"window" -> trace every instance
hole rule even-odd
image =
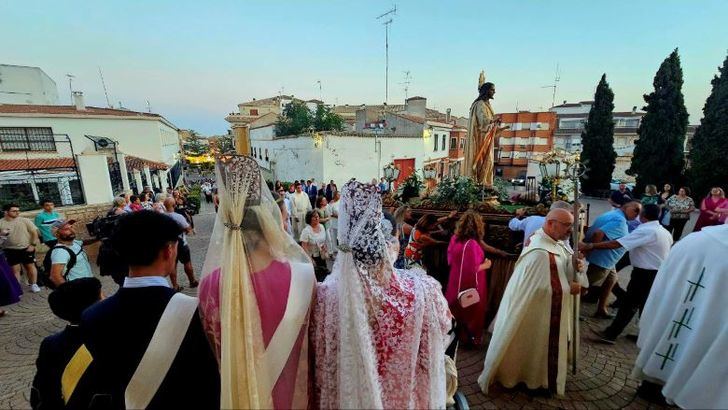
[[[437,151],[438,149],[438,143],[439,143],[438,139],[438,135],[436,134],[433,135],[434,146],[433,151]]]
[[[457,138],[451,138],[450,149],[451,150],[456,150],[457,148]]]
[[[257,157],[257,151],[255,147],[252,148],[253,156],[254,158]]]
[[[266,147],[265,152],[265,160],[268,161],[269,159],[268,150]]]
[[[56,147],[51,128],[34,128],[12,127],[0,127],[0,148],[4,151],[56,151]]]
[[[258,109],[250,109],[249,114],[249,115],[254,116],[260,115],[258,113]]]
[[[446,138],[447,138],[445,134],[444,133],[441,137],[441,150],[446,150]]]
[[[461,138],[460,141],[460,148],[463,149],[465,148],[466,140],[466,138]]]

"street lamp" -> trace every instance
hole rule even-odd
[[[542,178],[547,179],[551,182],[551,189],[552,193],[551,198],[551,202],[555,201],[560,173],[560,169],[561,163],[559,158],[553,158],[539,162],[539,168],[541,172]]]

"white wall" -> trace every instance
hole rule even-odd
[[[174,156],[179,150],[177,131],[157,119],[145,119],[117,117],[103,118],[84,116],[70,118],[66,117],[38,117],[8,116],[0,115],[0,127],[51,127],[54,134],[68,134],[72,141],[74,150],[77,155],[85,150],[94,150],[94,143],[83,135],[90,135],[108,137],[119,142],[117,149],[126,154],[150,160],[163,162],[172,166],[175,162]],[[58,156],[70,156],[71,153],[59,150]],[[35,157],[49,157],[48,153],[38,152]],[[60,143],[59,148],[68,145]]]
[[[314,141],[309,135],[297,137],[285,138],[273,140],[251,140],[251,151],[254,147],[256,152],[263,151],[262,159],[256,154],[256,160],[261,167],[271,172],[272,178],[285,181],[314,178],[320,182],[323,178],[323,149],[314,147]],[[268,162],[265,158],[265,149],[268,149]]]
[[[90,205],[94,204],[107,203],[113,200],[113,194],[108,171],[107,156],[100,154],[91,154],[87,155],[77,155],[78,166],[81,177],[81,181],[86,201],[86,203]]]
[[[44,71],[37,67],[32,67],[8,65],[0,65],[0,103],[7,104],[58,105],[59,101],[57,88],[55,83]]]

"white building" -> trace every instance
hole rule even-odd
[[[634,183],[634,177],[626,174],[626,170],[630,167],[635,144],[638,137],[637,130],[645,112],[637,111],[637,107],[633,107],[632,111],[624,112],[613,112],[613,118],[615,123],[613,144],[617,157],[612,178]],[[561,105],[555,106],[549,110],[557,114],[557,126],[554,136],[554,148],[561,149],[571,152],[580,152],[582,148],[581,135],[588,117],[593,101],[583,101],[576,103],[569,103],[565,102]]]
[[[365,181],[383,176],[382,169],[391,162],[400,168],[399,183],[417,170],[434,169],[438,179],[450,173],[450,136],[454,125],[427,119],[426,99],[417,96],[409,99],[399,112],[391,112],[371,106],[365,106],[356,111],[352,124],[353,131],[331,132],[279,137],[275,136],[275,123],[278,115],[273,112],[262,113],[250,123],[251,153],[272,180],[290,181],[313,178],[320,181],[335,180],[338,184],[353,177]]]
[[[173,168],[175,177],[179,174],[179,146],[178,129],[161,115],[123,110],[93,107],[85,107],[81,93],[76,93],[76,106],[44,105],[0,104],[0,192],[5,197],[21,191],[27,193],[31,191],[36,202],[42,195],[36,183],[42,175],[42,183],[53,185],[57,179],[63,204],[68,201],[82,189],[85,202],[90,204],[110,201],[113,195],[123,190],[133,189],[139,191],[146,185],[162,188],[168,185],[167,170]],[[30,182],[30,188],[21,185]]]
[[[59,104],[59,98],[56,84],[43,70],[38,67],[34,67],[0,64],[0,104],[22,104],[45,105],[54,105]]]

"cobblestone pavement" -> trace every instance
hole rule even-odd
[[[584,304],[581,312],[587,319],[581,322],[581,334],[580,357],[576,376],[570,373],[570,365],[566,385],[566,394],[562,397],[554,396],[550,398],[530,395],[527,390],[517,387],[513,389],[506,389],[496,383],[491,387],[487,396],[481,392],[477,379],[483,369],[485,349],[473,350],[459,349],[457,360],[457,366],[459,370],[459,390],[465,394],[471,408],[508,408],[589,409],[657,409],[662,407],[635,396],[639,382],[630,376],[638,351],[634,342],[622,337],[618,338],[616,345],[608,345],[597,342],[593,330],[601,330],[609,324],[609,320],[594,319],[590,317],[595,308],[594,304]],[[622,335],[637,334],[636,327],[633,323],[625,331]]]
[[[472,408],[550,408],[581,409],[654,408],[660,407],[636,397],[637,381],[629,377],[637,351],[635,344],[621,337],[614,346],[600,344],[592,340],[594,336],[590,329],[601,329],[609,323],[603,320],[589,319],[582,323],[582,340],[581,357],[578,374],[568,376],[565,397],[533,397],[518,389],[509,390],[494,386],[488,396],[482,393],[477,384],[477,378],[482,370],[485,350],[460,350],[457,361],[460,375],[460,389],[467,397]],[[62,329],[65,323],[51,314],[46,299],[49,291],[45,289],[37,294],[26,292],[19,304],[4,307],[8,314],[0,320],[0,409],[23,409],[29,407],[29,391],[35,371],[35,361],[40,343],[43,338]],[[195,219],[197,234],[188,237],[192,253],[192,259],[196,275],[200,273],[214,219],[212,208],[203,205],[203,210]],[[105,276],[102,280],[105,294],[112,294],[117,286]],[[181,285],[187,286],[187,280],[180,266],[178,277]],[[585,317],[594,309],[594,305],[584,305]],[[624,270],[619,280],[624,282],[628,270]],[[634,333],[635,329],[631,326],[624,334]],[[196,290],[185,289],[186,293],[194,295]]]
[[[3,307],[7,312],[5,317],[0,318],[0,409],[29,409],[30,389],[35,372],[35,362],[42,339],[49,335],[62,330],[66,323],[53,315],[47,303],[48,290],[44,288],[40,293],[34,294],[29,291],[28,287],[24,286],[24,294],[18,304]],[[201,271],[214,221],[214,210],[211,205],[204,204],[201,213],[194,217],[196,234],[188,237],[195,274],[198,278]],[[184,292],[190,295],[196,295],[196,289],[189,289],[187,278],[180,263],[178,269],[179,284],[186,287]],[[112,295],[118,286],[108,277],[100,277],[105,295]]]

